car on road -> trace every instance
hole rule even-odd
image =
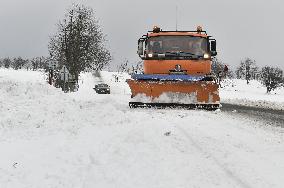
[[[102,94],[110,94],[110,86],[104,83],[101,83],[96,85],[95,86],[93,89],[97,92],[95,93]]]

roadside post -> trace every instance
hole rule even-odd
[[[67,81],[68,83],[69,77],[69,71],[65,65],[63,65],[62,69],[60,71],[60,77],[62,82],[63,82],[62,86],[62,90],[65,92],[67,92],[66,85]]]
[[[54,70],[56,69],[57,65],[58,64],[54,61],[50,61],[48,65],[49,69],[49,84],[52,85],[52,81],[54,76]]]

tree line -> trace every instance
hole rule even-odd
[[[4,58],[0,59],[0,67],[3,68],[11,68],[16,70],[20,69],[33,70],[47,70],[48,68],[48,62],[50,61],[49,58],[45,57],[25,58],[27,59],[20,57],[13,58],[9,57]]]
[[[257,65],[256,61],[250,58],[246,58],[242,60],[241,60],[239,64],[235,70],[231,69],[229,69],[227,73],[221,76],[229,78],[234,78],[246,80],[247,84],[249,84],[251,79],[252,80],[257,80],[261,82],[266,88],[267,89],[267,93],[269,93],[279,87],[284,87],[284,78],[283,71],[281,68],[274,66],[269,66],[267,65],[262,67]],[[217,76],[223,73],[224,68],[226,65],[221,61],[217,58],[214,58],[212,62],[212,72]]]

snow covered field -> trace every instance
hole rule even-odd
[[[220,92],[221,102],[229,103],[234,104],[238,104],[248,106],[255,106],[265,108],[269,108],[273,109],[284,110],[284,88],[282,87],[278,88],[270,93],[266,93],[266,88],[259,82],[255,80],[251,80],[249,84],[248,83],[247,85],[245,80],[232,79],[234,80],[224,80],[222,84],[221,84],[223,88],[220,89]]]
[[[122,75],[118,83],[114,82],[113,73],[103,72],[101,79],[95,78],[90,74],[82,75],[80,91],[66,94],[57,89],[46,84],[44,75],[39,72],[16,71],[0,69],[0,188],[34,188],[97,187],[110,188],[114,187],[131,188],[173,188],[196,187],[280,187],[284,187],[284,133],[283,128],[271,126],[257,119],[235,116],[221,111],[211,112],[196,110],[168,109],[129,109],[130,92],[124,80],[127,75]],[[99,81],[107,82],[111,87],[111,95],[97,95],[92,88]],[[228,87],[221,91],[221,97],[228,101],[226,95],[234,92]],[[261,94],[257,94],[258,98],[251,97],[250,100],[262,99]],[[283,94],[281,89],[277,95],[280,99]],[[240,88],[237,97],[241,96],[242,92]],[[244,86],[237,86],[243,89]]]

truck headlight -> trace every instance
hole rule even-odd
[[[210,55],[208,54],[204,54],[204,58],[207,59],[211,58],[210,57]]]

